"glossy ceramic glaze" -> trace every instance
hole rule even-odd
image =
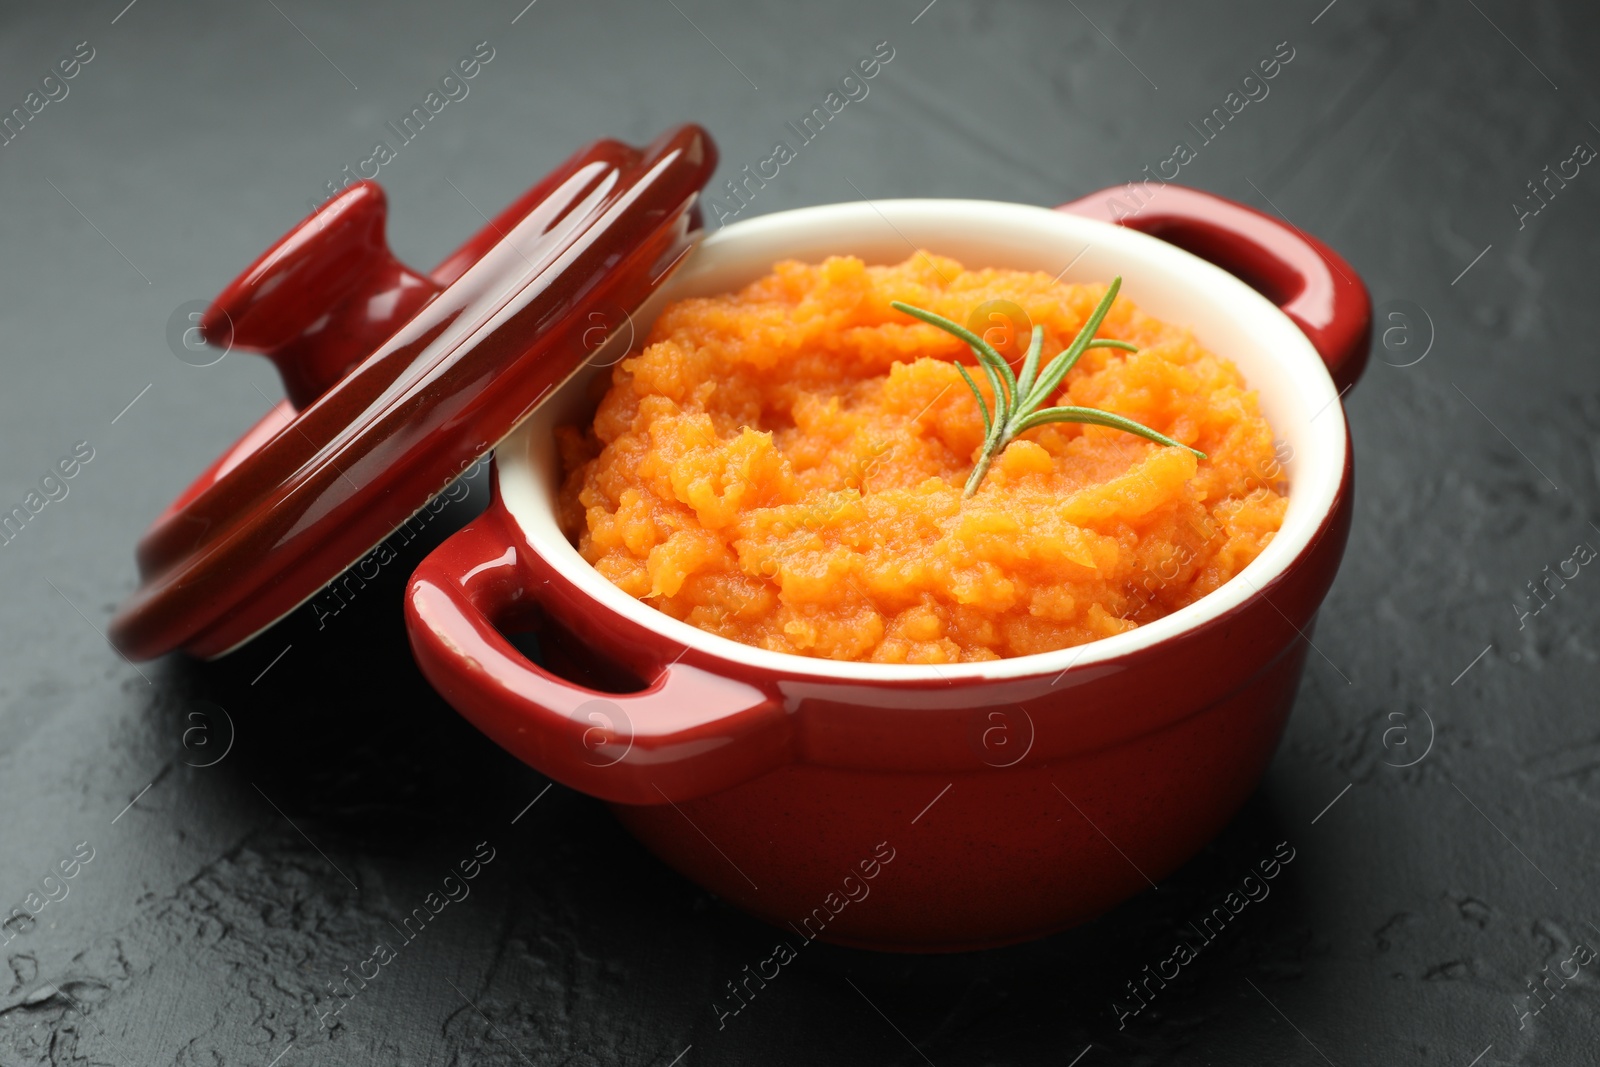
[[[382,189],[367,181],[352,186],[285,236],[222,293],[200,321],[208,341],[269,355],[282,373],[288,397],[210,467],[159,517],[137,548],[143,584],[112,621],[110,638],[130,659],[150,658],[178,648],[206,658],[228,651],[292,610],[384,538],[518,424],[590,354],[588,327],[638,305],[662,283],[698,234],[694,200],[715,166],[716,150],[701,128],[685,125],[641,150],[612,140],[595,143],[548,176],[426,276],[407,269],[390,254],[384,239],[386,207]]]
[[[985,663],[933,667],[832,662],[769,652],[710,635],[657,612],[605,582],[559,533],[551,506],[558,479],[551,428],[589,415],[581,374],[498,450],[494,500],[486,513],[439,548],[413,575],[405,607],[414,653],[431,682],[465,715],[516,756],[567,784],[612,802],[622,822],[668,863],[725,898],[802,936],[886,949],[929,951],[984,947],[1033,937],[1086,920],[1167,875],[1221,828],[1254,787],[1276,745],[1303,666],[1314,616],[1337,570],[1349,527],[1353,471],[1338,387],[1354,381],[1367,355],[1368,296],[1348,264],[1283,225],[1239,205],[1168,186],[1129,224],[1165,232],[1239,271],[1273,299],[1176,245],[1094,219],[1104,197],[1085,198],[1062,213],[1015,205],[957,201],[879,201],[791,211],[730,226],[707,238],[671,284],[634,317],[638,337],[665,299],[726,291],[765,273],[775,259],[853,252],[872,262],[898,262],[919,245],[976,265],[1061,272],[1070,282],[1124,275],[1124,292],[1149,314],[1193,326],[1201,341],[1238,364],[1289,447],[1290,506],[1282,530],[1258,559],[1216,593],[1140,629],[1074,649]],[[542,627],[562,630],[644,687],[622,693],[587,688],[527,662],[503,634]],[[595,363],[610,364],[623,353],[604,349]]]

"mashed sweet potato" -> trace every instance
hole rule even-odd
[[[655,608],[713,633],[763,648],[814,657],[896,663],[949,663],[1033,654],[1107,637],[1159,618],[1219,587],[1258,555],[1281,525],[1288,500],[1272,432],[1236,367],[1200,346],[1187,329],[1154,320],[1119,296],[1098,334],[1138,344],[1140,352],[1090,349],[1052,403],[1097,407],[1130,417],[1208,454],[1206,459],[1111,429],[1073,424],[1043,425],[1010,444],[971,499],[961,495],[984,435],[979,407],[953,365],[976,361],[960,340],[890,308],[898,299],[962,322],[985,300],[1011,300],[1045,329],[1045,360],[1068,346],[1106,286],[1055,284],[1047,274],[965,269],[953,260],[919,252],[897,267],[869,267],[849,256],[810,265],[788,261],[736,294],[676,302],[661,315],[642,350],[617,366],[590,428],[562,430],[560,446],[568,475],[558,501],[563,528],[602,576]]]

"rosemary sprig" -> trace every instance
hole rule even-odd
[[[977,400],[983,420],[985,434],[982,452],[964,488],[964,498],[974,494],[995,459],[1019,434],[1048,423],[1083,423],[1119,429],[1170,447],[1186,448],[1203,460],[1205,454],[1126,417],[1098,409],[1072,406],[1040,407],[1060,386],[1083,353],[1092,348],[1112,348],[1136,353],[1138,347],[1127,342],[1094,336],[1118,293],[1122,279],[1117,276],[1070,346],[1041,368],[1044,327],[1036,325],[1019,374],[1014,374],[1007,360],[978,334],[936,313],[895,300],[890,306],[957,337],[969,344],[991,386],[996,410],[992,411],[966,367],[958,362],[957,369]]]

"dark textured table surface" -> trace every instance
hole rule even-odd
[[[1105,3],[579,3],[217,4],[8,4],[0,16],[0,111],[21,106],[63,56],[91,56],[0,152],[1,504],[19,503],[74,446],[93,457],[0,553],[0,906],[54,897],[0,932],[0,1064],[1081,1064],[1599,1064],[1600,964],[1577,965],[1600,938],[1600,725],[1595,714],[1600,586],[1575,546],[1600,544],[1597,249],[1600,177],[1576,160],[1600,144],[1596,8],[1499,0]],[[221,662],[129,665],[100,636],[113,606],[133,588],[132,543],[156,511],[281,391],[267,362],[235,354],[208,368],[177,359],[167,337],[175,309],[208,298],[482,41],[494,54],[459,98],[382,168],[398,255],[425,266],[580,144],[603,134],[639,141],[684,118],[704,122],[721,142],[724,174],[755,161],[881,40],[894,59],[745,213],[868,197],[955,196],[1050,204],[1140,176],[1283,42],[1294,58],[1185,168],[1181,180],[1280,214],[1342,251],[1368,281],[1385,332],[1364,382],[1347,398],[1360,472],[1355,527],[1281,751],[1246,809],[1202,855],[1160,885],[1086,927],[1023,947],[966,956],[906,958],[819,947],[720,1030],[711,1003],[773,935],[667,870],[632,842],[603,807],[514,762],[433,696],[407,654],[398,598],[420,543],[321,631],[302,613]],[[1273,887],[1140,1012],[1118,1021],[1125,987],[1281,840],[1297,853]],[[494,859],[439,919],[325,1028],[326,986],[483,841]],[[435,542],[487,500],[482,479],[428,531]],[[1535,200],[1528,186],[1549,168],[1578,174]],[[1530,981],[1577,967],[1577,975],[1530,1002]],[[1564,568],[1545,604],[1528,585]]]

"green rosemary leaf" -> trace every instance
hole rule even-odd
[[[1042,326],[1034,325],[1031,340],[1018,379],[1018,387],[1019,395],[1025,397],[1029,394],[1037,376],[1040,357],[1042,353],[1044,331]]]
[[[1094,408],[1065,406],[1042,409],[1032,413],[1018,423],[1017,434],[1048,423],[1083,423],[1118,429],[1170,447],[1183,448],[1192,452],[1197,458],[1206,459],[1206,454],[1128,418]]]
[[[1113,303],[1120,288],[1121,276],[1115,278],[1098,304],[1069,347],[1055,358],[1045,369],[1037,383],[1023,402],[1022,410],[1027,411],[1038,407],[1050,397],[1086,350]]]
[[[1138,346],[1128,342],[1112,339],[1096,338],[1084,345],[1081,351],[1072,357],[1072,361],[1067,367],[1068,372],[1075,364],[1078,357],[1090,350],[1098,348],[1114,349],[1134,353],[1139,351]],[[1040,391],[1037,385],[1025,394],[1033,407],[1049,399],[1049,393]],[[1064,379],[1065,371],[1058,378]],[[1055,384],[1059,388],[1059,379]]]
[[[1004,395],[998,388],[996,394],[997,407],[1009,409],[1016,395],[1016,379],[1006,360],[982,337],[963,326],[934,312],[912,306],[900,301],[891,301],[891,307],[936,327],[966,342],[984,366],[991,366],[1002,375],[1009,389]]]
[[[995,394],[997,413],[1009,415],[1018,399],[1017,380],[1008,363],[1000,354],[985,342],[981,348],[975,348],[974,351],[983,367],[994,371],[998,379],[1006,384],[1003,391],[997,386]]]
[[[1009,409],[999,375],[987,360],[980,362],[981,368],[989,380],[995,399],[994,409],[990,414],[992,418],[992,424],[985,437],[985,452],[995,447],[995,443],[1003,431],[1009,418]]]
[[[964,341],[977,353],[981,356],[985,354],[1000,362],[1004,362],[1003,358],[980,336],[961,325],[934,312],[919,308],[900,301],[891,301],[891,307],[951,334]]]
[[[957,363],[956,367],[977,401],[984,425],[984,439],[987,444],[992,428],[992,422],[987,405],[978,386],[962,364]]]

